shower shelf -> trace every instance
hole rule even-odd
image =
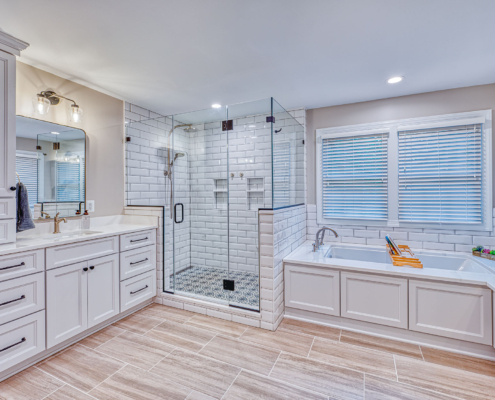
[[[228,194],[227,196],[228,188],[227,190],[228,184],[228,179],[214,179],[213,185],[213,190],[215,202],[216,209],[227,209],[227,202]]]
[[[264,178],[247,178],[246,186],[247,198],[247,210],[256,210],[259,208],[264,206]]]

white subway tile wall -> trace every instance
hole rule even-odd
[[[375,245],[385,245],[384,237],[388,235],[393,238],[396,243],[410,246],[411,248],[453,251],[462,252],[471,252],[472,248],[478,245],[495,248],[495,230],[491,232],[460,230],[451,230],[408,228],[392,228],[388,227],[378,228],[375,226],[358,226],[354,227],[347,225],[345,227],[337,225],[330,225],[339,233],[339,238],[328,236],[324,237],[326,242],[334,241],[338,242]],[[314,240],[317,230],[324,225],[317,224],[317,213],[316,205],[307,205],[307,240]]]

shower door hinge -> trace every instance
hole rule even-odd
[[[275,117],[273,116],[268,116],[267,118],[266,116],[266,120],[267,124],[269,122],[275,123]]]
[[[125,141],[126,139],[126,142],[131,142],[131,137],[126,137]]]
[[[302,140],[302,144],[305,145],[305,140]]]
[[[38,145],[36,147],[37,150],[42,150],[42,147]]]
[[[227,121],[222,121],[222,131],[233,130],[233,120],[225,120]]]
[[[224,279],[223,282],[223,286],[224,290],[235,291],[235,282],[234,280],[230,280]]]

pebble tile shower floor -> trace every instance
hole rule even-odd
[[[175,285],[175,290],[227,301],[231,304],[240,305],[259,310],[259,275],[252,273],[241,271],[231,271],[229,272],[225,269],[199,267],[195,266],[187,269],[176,274]],[[227,291],[223,289],[223,279],[230,279],[235,281],[235,291]]]
[[[495,398],[495,362],[470,357],[439,350],[285,318],[275,333],[265,330],[157,304],[152,304],[24,371],[0,383],[0,399],[17,400],[156,400],[160,399],[173,400],[326,400],[332,399],[349,400],[487,400]]]

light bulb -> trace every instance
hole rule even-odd
[[[81,122],[83,113],[83,110],[78,106],[74,104],[72,105],[71,106],[71,120],[76,123],[77,123]]]
[[[50,101],[46,98],[42,96],[34,96],[32,100],[33,106],[35,113],[37,113],[43,115],[48,113],[50,106]]]
[[[217,103],[213,104],[212,103],[212,108],[221,108],[221,105]]]

